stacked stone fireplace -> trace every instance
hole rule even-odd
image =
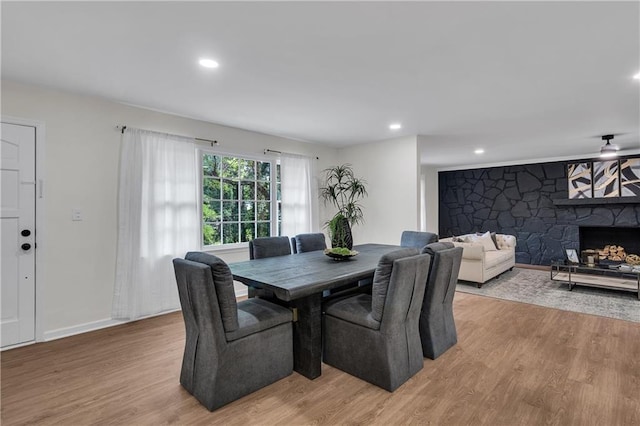
[[[607,244],[624,246],[627,254],[640,254],[640,197],[615,200],[608,199],[568,200],[567,162],[546,163],[439,172],[439,234],[441,238],[476,232],[493,231],[517,236],[516,263],[550,266],[553,261],[566,259],[565,249],[571,249],[604,248]],[[594,228],[599,239],[594,242],[589,235],[583,235],[582,228]]]

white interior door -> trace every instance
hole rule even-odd
[[[0,296],[1,300],[1,346],[3,347],[34,340],[35,336],[35,163],[35,127],[1,123],[1,147],[0,151],[1,163],[1,270]]]

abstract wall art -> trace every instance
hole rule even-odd
[[[602,198],[619,197],[619,185],[618,162],[617,160],[611,160],[607,161],[597,161],[593,162],[593,198]]]
[[[620,161],[620,176],[621,196],[625,197],[630,196],[640,197],[640,158],[630,158],[628,159],[624,159]]]
[[[591,162],[583,162],[581,163],[572,163],[568,164],[568,185],[569,199],[573,199],[592,198],[592,187]]]

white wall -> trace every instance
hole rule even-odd
[[[419,156],[416,136],[412,136],[346,147],[339,150],[340,163],[351,163],[356,176],[364,178],[367,182],[368,197],[362,201],[365,223],[361,225],[357,225],[353,227],[354,243],[358,244],[371,242],[391,244],[399,244],[402,230],[416,230],[420,229],[419,206]]]
[[[423,184],[421,189],[423,209],[422,210],[422,222],[424,227],[423,230],[439,234],[439,198],[438,171],[436,167],[423,165],[421,168],[421,181]]]
[[[420,176],[421,174],[421,222],[424,231],[428,231],[438,234],[439,228],[439,190],[438,171],[437,166],[421,165]],[[418,145],[418,157],[421,159],[429,158],[429,150],[433,149],[433,145],[430,141],[432,137],[421,135],[417,135]]]
[[[124,105],[93,97],[88,97],[54,91],[2,80],[2,115],[41,121],[46,125],[46,149],[44,163],[44,201],[46,212],[45,223],[37,225],[46,232],[45,245],[39,247],[40,252],[45,254],[42,276],[37,277],[37,284],[43,292],[44,305],[39,313],[44,336],[54,336],[105,324],[110,320],[112,296],[114,286],[117,227],[117,189],[119,153],[121,134],[114,129],[118,124],[170,133],[218,140],[220,150],[238,154],[262,155],[265,148],[321,157],[318,163],[319,170],[335,163],[337,152],[336,148],[324,147],[160,113]],[[227,262],[248,259],[248,250],[220,253]],[[84,218],[79,222],[70,221],[72,208],[81,208]]]

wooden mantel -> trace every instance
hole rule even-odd
[[[569,206],[592,205],[599,205],[622,204],[640,204],[640,197],[612,197],[610,198],[592,198],[570,199],[559,199],[553,200],[553,204],[557,206]]]

